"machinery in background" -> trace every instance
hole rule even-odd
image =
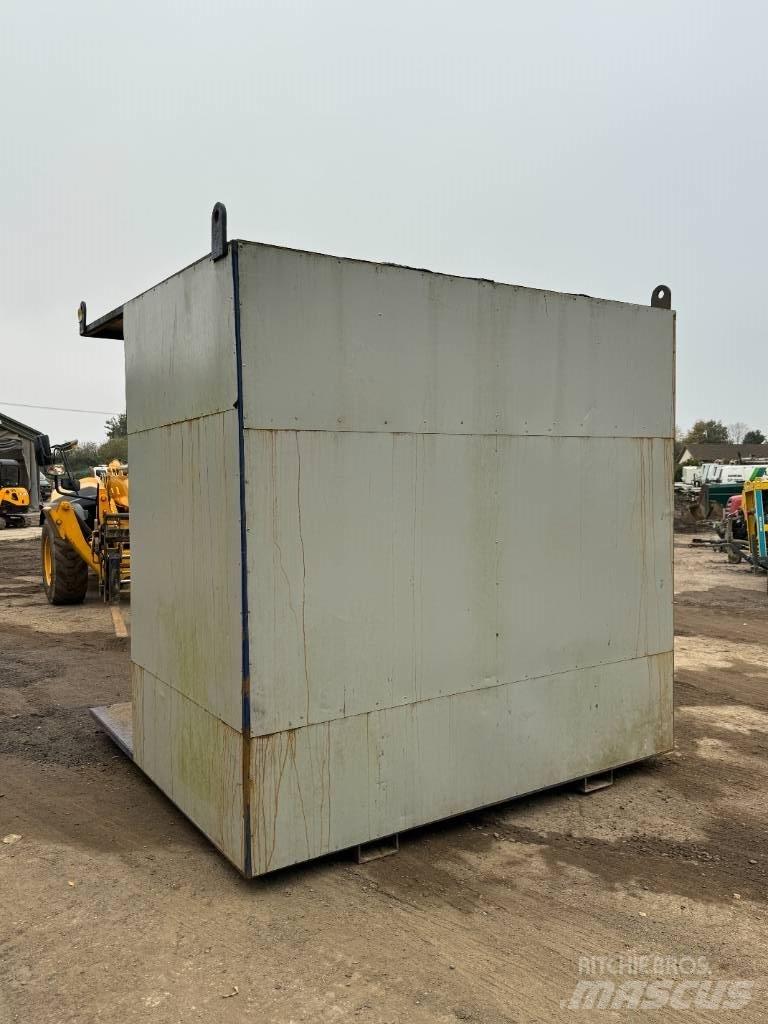
[[[122,594],[130,591],[129,486],[128,467],[116,461],[105,467],[103,473],[90,478],[76,479],[69,464],[68,455],[77,445],[76,440],[51,446],[47,435],[39,435],[35,442],[37,464],[52,476],[54,484],[50,500],[41,510],[41,557],[43,585],[49,602],[53,604],[80,604],[86,596],[90,569],[97,575],[102,599],[110,603],[118,603]]]
[[[768,512],[768,478],[764,472],[745,482],[743,490],[743,511],[746,525],[751,565],[768,571],[768,546],[766,516]]]
[[[6,527],[24,527],[27,523],[27,514],[30,510],[30,498],[27,485],[25,465],[14,459],[0,459],[0,519]]]
[[[697,492],[694,488],[692,494],[696,499],[692,506],[692,513],[696,519],[703,520],[714,518],[719,518],[731,497],[741,495],[744,483],[754,477],[765,473],[766,465],[761,463],[713,463],[698,467],[700,483]]]
[[[47,510],[54,504],[64,499],[73,497],[69,488],[69,482],[73,481],[78,493],[78,498],[86,502],[95,496],[101,478],[96,474],[96,469],[92,468],[91,474],[77,478],[72,475],[68,463],[66,469],[61,465],[54,465],[49,468],[49,474],[54,482],[48,484],[48,496],[41,501],[39,516],[39,526],[43,527],[45,523]],[[74,441],[65,443],[67,451],[73,450],[78,442]],[[59,482],[62,478],[66,480],[59,490]],[[55,450],[59,452],[59,446],[55,446]]]
[[[726,502],[722,521],[714,524],[715,531],[722,539],[747,541],[747,527],[743,504],[743,493],[730,496]]]
[[[730,496],[726,504],[722,521],[713,525],[719,540],[694,538],[691,543],[698,547],[706,547],[725,552],[730,563],[749,562],[754,571],[768,572],[768,526],[766,521],[768,514],[768,466],[759,466],[753,470],[750,478],[744,482],[742,494]]]

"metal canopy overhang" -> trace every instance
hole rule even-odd
[[[124,340],[123,305],[90,323],[87,322],[87,313],[86,302],[82,300],[78,310],[79,332],[82,337]],[[214,261],[224,258],[228,252],[227,225],[227,214],[226,207],[221,203],[216,203],[213,209],[211,219],[211,247],[210,258]]]
[[[123,325],[123,305],[117,308],[88,324],[87,322],[86,302],[81,302],[78,313],[80,336],[92,338],[100,338],[120,340],[124,340]]]

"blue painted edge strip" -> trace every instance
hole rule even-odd
[[[242,663],[242,726],[243,760],[242,768],[244,860],[243,872],[246,878],[252,877],[251,823],[250,806],[250,738],[251,727],[250,704],[250,658],[247,547],[247,531],[244,418],[240,295],[239,266],[239,250],[237,241],[230,243],[233,288],[237,398],[240,528]]]

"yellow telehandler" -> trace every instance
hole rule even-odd
[[[30,512],[30,498],[24,475],[23,463],[15,459],[8,459],[0,458],[0,519],[8,527],[24,527],[27,523],[26,515]]]
[[[74,604],[83,602],[87,591],[89,569],[98,575],[100,595],[105,602],[116,604],[130,589],[129,480],[127,466],[115,461],[93,477],[77,480],[71,470],[68,455],[77,445],[76,440],[52,446],[47,435],[39,435],[34,443],[38,465],[53,477],[54,485],[50,500],[41,510],[41,556],[43,585],[49,602],[53,604]]]

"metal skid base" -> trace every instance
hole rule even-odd
[[[579,780],[576,784],[577,791],[584,794],[588,794],[612,786],[614,781],[614,774],[612,769],[608,771],[589,776]]]
[[[102,730],[110,737],[126,756],[133,760],[133,738],[132,705],[131,701],[107,706],[93,707],[89,709],[91,715]]]
[[[357,863],[362,864],[385,857],[390,856],[399,852],[399,833],[371,841],[367,843],[359,845],[355,848]]]
[[[133,736],[132,701],[104,706],[97,706],[89,709],[91,715],[100,728],[104,731],[127,757],[133,760]],[[398,853],[399,849],[399,833],[353,847],[358,864],[362,864]]]

